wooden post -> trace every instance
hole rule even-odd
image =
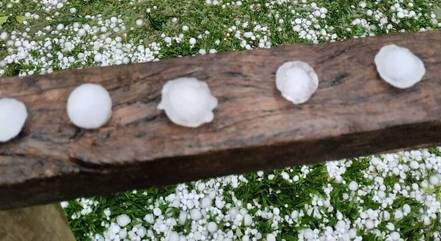
[[[148,63],[64,71],[51,74],[0,79],[0,97],[15,97],[27,105],[29,116],[25,127],[19,136],[10,142],[0,144],[0,210],[71,199],[78,197],[122,191],[149,186],[169,184],[210,177],[301,164],[308,164],[400,149],[441,144],[441,43],[441,30],[432,32],[397,34],[317,45],[294,45],[277,48],[180,58]],[[157,108],[161,98],[161,90],[166,81],[183,76],[195,77],[206,82],[219,102],[214,121],[199,128],[186,128],[175,125]],[[71,124],[66,112],[66,103],[70,92],[81,83],[99,83],[109,91],[113,100],[112,118],[106,126],[97,130],[82,130]],[[375,68],[374,57],[382,46],[393,43],[408,48],[424,61],[427,71],[422,81],[410,89],[395,89],[380,78]],[[275,72],[282,63],[294,60],[302,60],[313,66],[320,79],[318,90],[306,104],[294,105],[282,97],[275,87]]]
[[[75,239],[68,224],[63,211],[59,204],[48,204],[50,205],[35,206],[17,209],[0,211],[0,240],[3,241],[75,241]]]

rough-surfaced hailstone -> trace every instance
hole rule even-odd
[[[425,73],[425,68],[424,64],[421,59],[412,53],[409,49],[397,46],[397,45],[392,44],[382,47],[375,57],[375,62],[377,70],[382,79],[391,85],[398,88],[408,88],[414,85],[420,81],[423,77]]]
[[[112,110],[112,101],[110,96],[108,92],[105,88],[100,85],[94,84],[83,84],[73,90],[68,98],[67,107],[68,116],[73,124],[81,128],[88,129],[95,129],[100,127],[107,123],[111,116]]]
[[[9,98],[2,98],[0,101],[0,142],[6,142],[12,139],[18,135],[22,129],[25,123],[28,116],[26,106],[21,102],[15,99]]]
[[[208,86],[205,82],[197,80],[196,78],[184,77],[168,81],[162,88],[162,95],[160,104],[158,105],[158,109],[164,110],[169,119],[176,124],[187,127],[197,127],[205,123],[209,123],[214,119],[213,109],[217,107],[218,101],[211,93]]]
[[[308,64],[304,62],[300,61],[291,61],[283,64],[279,67],[276,73],[276,87],[281,93],[283,97],[295,104],[300,104],[306,102],[316,91],[318,87],[319,81],[318,77],[313,68]]]

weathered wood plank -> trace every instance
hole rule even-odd
[[[0,79],[0,96],[16,97],[26,103],[30,111],[30,118],[23,133],[14,141],[0,145],[0,208],[8,208],[48,202],[81,196],[113,192],[153,185],[160,185],[228,174],[350,157],[402,148],[416,147],[441,143],[441,32],[402,34],[354,40],[314,46],[296,45],[279,48],[165,60],[160,62],[123,66],[67,71],[48,75]],[[215,113],[215,121],[196,130],[173,125],[156,107],[160,99],[160,91],[165,80],[191,75],[207,82],[220,103]],[[83,131],[70,124],[65,109],[66,99],[71,89],[82,82],[98,82],[110,90],[114,104],[114,113],[110,124],[96,131]],[[426,63],[427,73],[422,82],[408,90],[395,89],[379,79],[372,60],[380,47],[388,43],[395,43],[412,49]],[[321,81],[318,91],[309,102],[296,107],[281,97],[275,88],[274,75],[278,66],[284,61],[299,59],[310,63],[315,69]]]
[[[0,211],[0,218],[1,222],[0,229],[0,240],[3,241],[76,241],[67,221],[63,211],[59,204],[48,204],[50,205],[45,205]]]

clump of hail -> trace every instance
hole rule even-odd
[[[112,110],[112,101],[110,96],[108,92],[105,88],[100,85],[94,84],[83,84],[73,90],[68,98],[67,107],[68,116],[73,124],[81,128],[88,129],[95,129],[100,127],[107,123],[111,116]]]
[[[308,64],[304,62],[300,61],[291,61],[283,64],[279,67],[276,73],[276,87],[281,93],[283,97],[295,104],[300,104],[306,102],[316,91],[318,87],[319,81],[318,77],[313,68]]]
[[[23,103],[15,99],[9,98],[2,98],[0,101],[0,142],[6,142],[12,139],[18,135],[22,129],[26,121],[28,115],[26,107]]]
[[[161,102],[158,106],[158,109],[164,110],[168,118],[173,122],[178,125],[195,128],[205,123],[208,123],[212,121],[214,117],[213,111],[216,107],[218,103],[217,99],[212,95],[208,86],[205,82],[197,80],[196,78],[184,77],[168,81],[163,87],[162,90]]]
[[[393,44],[382,47],[375,57],[375,62],[377,70],[382,79],[391,85],[398,88],[408,88],[414,85],[420,81],[423,77],[425,73],[425,67],[423,61],[415,55],[408,49]]]

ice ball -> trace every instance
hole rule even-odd
[[[101,127],[108,122],[111,116],[112,112],[112,101],[110,96],[108,92],[105,88],[100,85],[96,84],[83,84],[73,90],[68,98],[67,107],[68,116],[73,124],[81,128],[88,129],[96,129]]]
[[[277,69],[276,74],[276,87],[281,93],[284,98],[295,104],[301,104],[306,102],[316,91],[318,87],[319,81],[318,76],[310,65],[304,62],[300,61],[291,61],[283,64]]]
[[[168,118],[175,124],[187,127],[197,127],[205,123],[208,123],[212,121],[214,117],[213,111],[216,107],[218,103],[217,99],[212,95],[208,86],[206,83],[195,78],[188,77],[184,77],[168,81],[163,87],[162,90],[161,102],[158,106],[158,109],[164,110]]]
[[[420,81],[423,77],[425,73],[425,67],[423,61],[415,55],[408,49],[392,44],[382,47],[375,57],[374,61],[376,65],[377,70],[382,79],[394,87],[403,89],[408,88],[414,85]]]
[[[26,121],[28,115],[26,107],[22,102],[15,99],[9,98],[1,98],[0,101],[0,142],[6,142],[12,139],[18,135],[22,129]]]

